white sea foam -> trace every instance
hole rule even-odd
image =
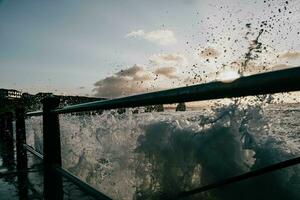
[[[114,199],[157,199],[162,192],[173,194],[179,191],[192,189],[221,179],[239,174],[298,156],[300,152],[300,108],[296,105],[286,105],[282,106],[266,105],[238,106],[238,103],[211,110],[200,109],[196,111],[176,112],[160,112],[132,114],[132,110],[128,109],[123,115],[115,111],[106,111],[102,114],[92,115],[60,115],[60,122],[62,149],[63,167],[100,191]],[[300,195],[300,167],[293,167],[274,174],[243,183],[238,186],[240,192],[235,191],[237,186],[226,188],[220,192],[218,190],[195,197],[205,199],[232,199],[239,198],[250,188],[252,193],[242,199],[252,199],[269,191],[262,191],[260,188],[267,184],[271,188],[276,186],[276,195],[265,196],[274,199],[282,198],[291,199]],[[42,153],[42,117],[32,117],[26,120],[27,143]]]
[[[36,116],[28,118],[25,120],[26,134],[26,143],[32,147],[36,149],[35,150],[41,153],[43,153],[43,144],[42,125],[42,117],[40,116]]]
[[[174,193],[182,190],[186,190],[227,177],[239,174],[293,157],[299,156],[299,116],[300,112],[292,111],[276,112],[270,107],[261,108],[253,106],[246,109],[239,109],[235,106],[228,106],[212,113],[204,110],[185,112],[146,113],[132,114],[129,110],[123,115],[113,111],[107,111],[100,115],[60,115],[60,120],[62,139],[62,147],[63,167],[76,175],[86,182],[114,199],[157,199],[161,192]],[[294,167],[286,173],[281,181],[287,185],[280,189],[284,192],[293,178],[298,185],[300,180],[297,174],[299,167]],[[213,199],[227,199],[223,192],[222,198],[212,192],[209,196]],[[291,198],[299,194],[299,190],[292,189]],[[259,190],[249,183],[255,191]],[[202,199],[211,199],[203,195]],[[268,179],[259,181],[266,183]],[[230,198],[237,198],[231,194]]]

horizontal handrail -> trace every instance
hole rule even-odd
[[[34,112],[30,112],[26,113],[27,118],[28,117],[35,116],[39,116],[43,115],[43,111],[32,111]]]
[[[232,82],[228,83],[221,82],[219,81],[178,88],[155,92],[130,96],[109,100],[103,100],[68,106],[54,110],[53,112],[57,114],[63,114],[75,112],[81,112],[99,110],[105,110],[123,108],[135,107],[160,104],[168,104],[175,103],[196,101],[245,96],[268,94],[295,91],[300,90],[300,86],[299,82],[300,78],[300,67],[293,68],[263,73],[242,77]]]
[[[58,167],[54,168],[56,172],[57,172],[63,176],[67,178],[71,181],[76,185],[81,188],[82,188],[86,191],[92,196],[99,200],[113,200],[107,196],[99,191],[95,189],[72,174],[66,170],[60,167]]]
[[[149,93],[130,96],[109,100],[105,100],[97,101],[58,108],[59,102],[57,98],[50,98],[43,102],[43,111],[28,112],[25,116],[38,116],[43,115],[44,119],[43,125],[44,127],[44,150],[44,161],[47,160],[48,162],[44,162],[44,166],[61,166],[60,140],[59,123],[58,114],[62,114],[76,112],[82,112],[98,110],[104,110],[152,105],[197,101],[226,98],[247,96],[285,92],[300,91],[300,67],[296,67],[288,69],[269,72],[243,77],[229,83],[226,83],[218,81],[190,86]],[[179,192],[175,198],[183,198],[198,193],[257,176],[273,171],[295,165],[300,163],[300,157],[269,166],[237,176],[233,177],[208,185],[188,191]],[[27,144],[26,149],[43,159],[43,156],[32,149]],[[88,187],[71,175],[69,177],[83,187]],[[20,124],[18,129],[25,131],[24,125]],[[59,151],[52,153],[57,148]],[[92,193],[96,191],[90,189]],[[64,173],[62,169],[58,168],[62,172]]]
[[[73,183],[81,188],[82,188],[97,199],[106,200],[111,200],[111,199],[100,192],[89,185],[80,180],[79,178],[71,174],[71,173],[64,169],[60,167],[55,167],[54,169],[59,173],[61,174],[69,180],[73,182]],[[34,148],[26,144],[23,144],[23,145],[29,152],[38,157],[38,158],[43,160],[44,158],[44,157],[41,153],[37,152]],[[2,174],[0,172],[0,178]]]
[[[3,172],[0,172],[0,178],[7,176],[17,175],[21,174],[25,174],[29,173],[38,172],[42,171],[42,169],[26,169],[24,170],[15,170]]]
[[[38,158],[43,159],[43,155],[39,152],[35,150],[32,146],[25,144],[23,144],[24,148],[30,152],[31,153],[38,157]]]
[[[256,170],[252,171],[236,176],[232,177],[222,180],[216,182],[208,185],[193,189],[189,191],[184,191],[177,194],[175,198],[173,196],[172,199],[179,199],[194,195],[200,193],[217,188],[230,184],[246,180],[252,178],[256,177],[275,171],[289,167],[300,164],[300,157],[296,157],[298,158],[295,158],[284,161],[264,167]],[[166,199],[168,198],[163,198]]]

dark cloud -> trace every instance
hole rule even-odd
[[[99,81],[94,84],[95,88],[94,87],[95,96],[101,97],[105,97],[109,98],[122,96],[127,95],[129,95],[149,91],[149,83],[148,83],[151,77],[151,73],[147,72],[143,67],[136,65],[124,70],[121,70],[113,75],[105,78]]]
[[[123,70],[120,71],[115,74],[118,76],[122,76],[135,77],[139,72],[143,71],[143,68],[137,65],[134,65],[133,67]]]
[[[133,65],[132,67],[118,71],[113,75],[100,80],[94,84],[95,88],[94,87],[95,96],[99,97],[103,97],[110,98],[123,96],[153,91],[164,89],[169,87],[170,82],[174,82],[174,79],[180,78],[176,74],[178,70],[174,67],[158,67],[153,71],[147,71],[144,66],[137,65]],[[177,58],[170,56],[166,56],[165,59],[177,60]]]
[[[114,75],[121,77],[125,77],[132,78],[132,80],[137,81],[143,81],[150,80],[151,78],[150,74],[148,72],[147,73],[143,67],[136,65],[133,66],[127,69],[123,70],[121,70]]]
[[[93,90],[96,92],[95,96],[104,97],[110,98],[115,97],[137,93],[145,91],[144,88],[140,87],[132,81],[125,78],[126,77],[115,76],[111,76],[106,78],[95,83],[95,87],[97,87]]]

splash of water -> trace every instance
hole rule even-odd
[[[277,126],[272,114],[273,110],[267,106],[264,110],[260,105],[248,107],[241,107],[239,101],[233,104],[216,109],[212,112],[208,110],[190,111],[182,113],[174,112],[133,114],[129,110],[121,115],[116,112],[106,112],[101,115],[82,116],[70,115],[60,116],[61,126],[63,154],[63,164],[65,168],[99,190],[115,199],[158,199],[161,193],[175,194],[179,191],[190,189],[228,177],[239,174],[293,157],[299,154],[299,142],[294,132],[290,130],[278,135],[278,130],[269,127]],[[202,199],[232,199],[251,188],[256,190],[247,199],[253,198],[260,193],[265,194],[254,185],[272,183],[280,184],[278,190],[281,195],[292,186],[291,179],[299,183],[297,176],[299,168],[295,167],[289,170],[262,179],[256,179],[256,183],[248,182],[239,187],[241,192],[235,193],[236,188],[229,189],[222,192],[214,191],[202,195]],[[285,195],[288,200],[299,194],[296,189],[291,189],[291,196]],[[295,124],[300,123],[295,120]]]
[[[299,129],[299,120],[300,114],[298,105],[294,106],[290,105],[281,108],[267,104],[274,100],[271,95],[264,95],[251,98],[233,99],[232,104],[225,106],[214,105],[214,109],[200,109],[196,111],[178,112],[148,113],[137,112],[133,114],[131,109],[122,114],[114,111],[107,111],[100,115],[66,115],[60,116],[62,140],[62,147],[63,167],[100,191],[115,199],[158,199],[162,193],[175,194],[180,191],[192,189],[228,177],[243,173],[294,157],[298,156],[300,152]],[[252,199],[297,199],[300,195],[300,168],[297,166],[247,181],[192,197],[189,199]],[[260,39],[266,33],[271,33],[272,27],[263,19],[259,29],[252,30],[252,23],[246,23],[247,32],[244,36],[249,45],[243,57],[238,62],[238,70],[241,75],[251,70],[254,61],[259,58],[267,47]],[[37,134],[41,133],[41,123],[37,118],[33,118],[26,124],[28,136],[27,142],[41,150],[41,137]],[[202,74],[195,71],[195,78],[203,78]],[[232,59],[231,61],[221,66],[233,65]],[[224,53],[228,54],[229,50],[225,49]],[[263,63],[262,68],[269,63]]]

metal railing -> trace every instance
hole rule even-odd
[[[53,97],[46,98],[42,101],[43,105],[43,111],[30,112],[25,115],[26,117],[43,115],[43,120],[44,163],[45,168],[56,167],[59,171],[72,176],[61,168],[61,158],[59,120],[58,114],[114,109],[145,106],[160,104],[168,104],[184,102],[199,101],[225,98],[249,96],[285,92],[300,91],[300,67],[258,74],[240,78],[230,83],[214,82],[173,89],[162,91],[143,94],[108,100],[104,100],[85,103],[59,108],[59,100]],[[254,171],[238,176],[227,179],[189,191],[178,192],[177,196],[173,196],[172,199],[181,198],[212,189],[218,187],[240,181],[300,163],[300,157],[279,163]],[[107,196],[98,194],[97,198],[102,199],[109,199]],[[95,190],[91,189],[92,193],[96,194]],[[77,184],[81,184],[79,180],[76,180]],[[54,183],[50,181],[49,186]],[[55,192],[54,190],[49,192]],[[162,198],[168,198],[166,196]]]

